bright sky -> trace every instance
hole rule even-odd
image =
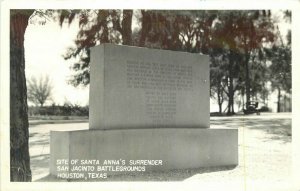
[[[26,70],[26,75],[28,79],[32,76],[38,77],[42,75],[48,75],[52,82],[53,88],[52,101],[48,102],[49,105],[53,103],[62,105],[66,102],[69,102],[73,104],[86,105],[88,104],[89,91],[89,87],[79,87],[75,88],[67,83],[67,79],[71,74],[71,70],[68,68],[72,65],[70,61],[65,61],[62,56],[65,52],[67,47],[74,45],[73,39],[74,40],[78,31],[78,22],[74,21],[69,27],[67,23],[61,28],[58,23],[53,21],[47,21],[45,25],[35,24],[30,23],[26,31],[25,38],[25,48]],[[211,100],[211,111],[217,111],[218,108],[215,101]],[[287,32],[288,25],[283,23],[280,27],[282,34]]]
[[[88,98],[89,88],[76,88],[66,82],[71,73],[70,68],[71,62],[64,60],[62,56],[65,52],[68,46],[72,46],[78,30],[78,25],[75,21],[69,28],[67,24],[62,27],[60,27],[58,23],[51,21],[47,21],[45,25],[33,24],[29,24],[25,36],[25,48],[26,70],[26,75],[28,79],[32,76],[38,77],[44,75],[48,75],[52,82],[53,87],[53,93],[52,98],[55,104],[63,104],[66,102],[70,102],[74,104],[84,105],[88,105]],[[51,104],[53,102],[47,102]]]

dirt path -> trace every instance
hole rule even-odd
[[[211,117],[211,128],[239,128],[239,165],[236,167],[212,168],[204,168],[185,170],[178,170],[162,173],[147,173],[142,176],[138,175],[134,176],[119,176],[109,177],[108,181],[183,181],[189,183],[195,184],[202,187],[215,189],[219,188],[221,189],[225,187],[231,190],[274,190],[287,191],[291,190],[291,114],[263,114],[259,116],[254,115],[245,117],[244,116],[232,117]],[[75,124],[41,124],[30,128],[30,143],[31,165],[34,181],[58,181],[48,177],[49,151],[49,134],[50,130],[59,130],[88,129],[88,123],[77,123]]]

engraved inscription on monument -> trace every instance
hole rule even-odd
[[[127,60],[126,64],[127,88],[136,88],[144,90],[146,115],[151,118],[154,124],[161,124],[161,123],[173,120],[177,110],[176,105],[176,99],[177,91],[193,91],[192,74],[192,65],[184,65],[163,63],[159,63],[143,61],[131,60]]]
[[[95,129],[131,128],[172,127],[190,127],[209,128],[209,122],[209,84],[205,82],[209,82],[209,58],[204,55],[186,53],[173,51],[159,50],[143,48],[120,46],[106,44],[92,48],[91,67],[91,74],[90,95],[90,114],[90,128]]]
[[[154,124],[159,124],[163,122],[164,121],[169,121],[169,122],[173,119],[176,114],[176,109],[177,111],[176,104],[176,92],[168,91],[161,91],[163,92],[155,91],[147,91],[145,92],[146,100],[146,105],[145,110],[146,108],[146,114],[152,119],[153,119]]]
[[[138,61],[128,60],[126,65],[127,73],[127,87],[130,88],[154,89],[159,90],[170,90],[181,91],[181,90],[188,91],[193,91],[192,74],[192,65],[184,65],[163,63],[159,63],[142,61]]]

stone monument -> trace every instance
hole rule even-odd
[[[238,165],[238,129],[209,129],[209,57],[204,55],[181,52],[106,44],[104,44],[91,48],[90,89],[90,103],[89,130],[73,131],[52,131],[50,145],[50,174],[58,175],[57,160],[63,159],[72,160],[96,160],[101,161],[122,159],[127,166],[133,165],[128,161],[151,160],[158,160],[162,164],[146,166],[146,171],[157,170],[183,169],[214,166],[233,165]],[[68,163],[69,171],[72,165]]]

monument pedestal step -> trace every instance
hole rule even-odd
[[[164,128],[156,129],[139,129],[91,130],[69,131],[51,131],[50,136],[50,174],[55,175],[61,172],[64,165],[64,160],[68,160],[67,167],[64,172],[70,173],[75,166],[87,166],[86,162],[91,163],[91,159],[101,164],[90,164],[96,166],[111,166],[121,168],[132,168],[133,166],[144,167],[146,172],[151,171],[161,171],[175,169],[185,169],[217,166],[238,165],[238,129],[220,129],[176,128]],[[151,159],[154,164],[156,161],[156,165],[151,165]],[[103,164],[106,159],[107,164]],[[114,163],[114,165],[109,165],[109,163]],[[77,160],[76,164],[70,164],[75,162]],[[111,175],[111,172],[106,173]]]

